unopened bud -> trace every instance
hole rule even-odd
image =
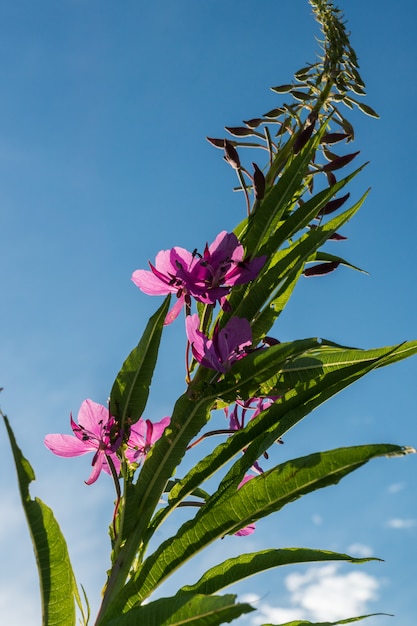
[[[323,172],[328,172],[340,169],[352,161],[359,153],[359,151],[346,155],[339,157],[328,163],[323,167]]]
[[[328,215],[339,209],[346,201],[350,197],[350,193],[348,193],[341,197],[328,202],[324,206],[317,214],[318,217],[325,215]]]
[[[229,164],[235,169],[240,169],[240,161],[239,156],[235,148],[231,142],[224,138],[223,148],[224,146],[224,157]]]
[[[256,199],[260,200],[264,197],[265,191],[265,177],[263,173],[257,165],[256,163],[252,163],[254,168],[253,181],[253,187]]]
[[[220,139],[216,138],[206,137],[207,140],[215,147],[223,149],[224,147],[224,139]]]
[[[253,136],[254,134],[252,129],[245,127],[225,127],[225,130],[231,134],[231,135],[239,137],[249,136]]]
[[[339,266],[340,262],[338,261],[333,261],[331,262],[327,262],[318,264],[310,267],[304,270],[303,274],[307,277],[311,277],[325,275],[332,272]]]

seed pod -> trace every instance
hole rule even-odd
[[[293,90],[294,85],[286,84],[284,85],[277,86],[275,87],[271,87],[271,90],[277,93],[287,93],[291,91],[292,88]]]
[[[350,193],[348,193],[341,197],[328,202],[324,206],[317,214],[317,217],[320,217],[324,215],[328,215],[334,212],[342,206],[350,196]]]
[[[326,175],[329,185],[330,186],[332,186],[336,184],[337,182],[337,180],[335,176],[332,172],[327,172]]]
[[[278,117],[286,111],[284,109],[279,107],[280,108],[275,108],[264,114],[264,117],[269,118],[274,118]]]
[[[225,127],[225,130],[231,134],[231,135],[239,137],[246,136],[253,136],[254,132],[250,129],[245,127]]]
[[[264,123],[263,122],[262,118],[252,118],[254,119],[247,120],[243,120],[243,123],[250,128],[255,129],[253,128],[257,128],[260,124]]]
[[[359,153],[359,150],[357,152],[342,156],[341,156],[327,164],[322,168],[325,173],[340,169],[352,161]]]
[[[239,156],[235,148],[231,142],[224,138],[224,157],[226,161],[230,164],[233,169],[240,169],[240,161]]]
[[[314,130],[315,122],[313,121],[312,123],[308,123],[301,132],[300,132],[293,145],[293,150],[296,155],[303,148],[310,138]]]
[[[346,238],[348,237],[338,234],[340,233],[334,232],[329,238],[329,240],[339,241],[348,239]]]
[[[308,91],[308,93],[297,90],[291,90],[291,93],[294,98],[298,101],[302,101],[303,102],[308,100],[311,99],[311,95]]]
[[[308,268],[303,271],[304,276],[311,277],[325,275],[333,271],[340,265],[340,261],[334,261],[322,263],[312,266]]]
[[[329,144],[333,144],[344,140],[348,138],[349,136],[348,134],[344,133],[326,133],[322,138],[320,143]]]
[[[224,149],[224,139],[220,139],[216,138],[206,137],[207,140],[214,146],[218,148]]]
[[[257,165],[256,163],[252,163],[254,168],[253,181],[253,187],[256,199],[260,200],[264,197],[265,191],[265,178],[263,173]]]

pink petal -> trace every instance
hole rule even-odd
[[[166,427],[169,425],[170,421],[170,417],[164,417],[158,422],[153,424],[153,429],[152,438],[151,442],[153,443],[159,439],[162,435]]]
[[[183,307],[185,300],[185,296],[180,296],[177,300],[175,304],[170,310],[167,314],[165,319],[164,321],[164,325],[168,325],[174,321],[177,318],[181,311]]]
[[[165,295],[171,292],[176,292],[177,289],[165,284],[150,271],[140,269],[133,272],[131,279],[133,283],[143,291],[146,295]]]
[[[100,440],[102,434],[103,428],[107,423],[109,419],[109,409],[87,398],[81,405],[78,415],[78,425],[96,435]]]
[[[62,457],[70,457],[82,455],[89,452],[97,450],[97,443],[95,443],[90,440],[82,441],[71,435],[61,434],[50,434],[45,437],[44,442],[45,446],[55,454]]]
[[[251,524],[234,533],[237,536],[247,536],[255,532],[256,527],[255,524]]]

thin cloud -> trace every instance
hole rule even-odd
[[[417,519],[394,518],[387,521],[386,525],[388,528],[399,529],[408,529],[413,528],[417,526]]]
[[[313,620],[339,620],[369,612],[369,603],[377,599],[380,584],[377,578],[363,572],[356,571],[345,573],[340,572],[340,564],[330,564],[325,566],[308,568],[304,573],[291,573],[285,579],[285,585],[289,593],[288,598],[288,606],[275,607],[261,601],[261,599],[251,594],[251,600],[258,610],[250,622],[255,626],[269,621],[284,622],[298,619]]]
[[[392,483],[392,484],[388,486],[387,491],[390,494],[395,494],[401,491],[405,488],[405,483],[403,482],[399,482],[397,483]]]
[[[349,546],[347,550],[348,554],[349,554],[356,557],[362,558],[366,558],[370,557],[374,555],[372,548],[366,545],[358,543],[354,543]]]

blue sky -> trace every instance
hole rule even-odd
[[[315,59],[317,28],[306,0],[254,2],[250,0],[173,1],[116,3],[105,0],[18,1],[0,3],[0,209],[2,301],[0,383],[5,389],[0,403],[38,477],[31,490],[53,508],[67,538],[75,572],[86,589],[95,613],[108,562],[107,528],[112,512],[112,485],[105,475],[91,488],[83,483],[90,471],[87,457],[71,460],[56,458],[42,445],[45,433],[69,431],[69,412],[76,414],[85,397],[104,403],[123,359],[138,340],[159,299],[145,296],[130,281],[131,272],[153,260],[158,250],[176,245],[200,249],[220,231],[232,229],[246,211],[240,196],[233,193],[234,174],[204,136],[225,136],[222,128],[262,114],[280,102],[268,87],[289,81],[296,70]],[[417,8],[411,0],[339,4],[346,14],[368,93],[367,102],[381,114],[379,122],[356,112],[349,115],[356,128],[355,147],[370,164],[352,186],[352,199],[373,187],[365,206],[343,232],[349,239],[333,250],[369,272],[369,276],[343,268],[323,279],[302,280],[274,332],[283,341],[316,335],[356,347],[377,347],[417,338],[415,280],[416,201],[414,196],[416,117],[414,113]],[[345,479],[338,487],[314,493],[259,524],[256,533],[247,539],[230,537],[186,568],[190,583],[208,566],[230,554],[269,547],[304,546],[380,556],[386,562],[357,566],[293,567],[245,582],[237,591],[256,598],[263,620],[251,615],[242,625],[303,618],[319,621],[364,612],[393,612],[396,618],[370,618],[368,625],[409,626],[416,611],[417,549],[416,457],[394,460],[378,460]],[[372,374],[322,407],[286,437],[276,454],[284,459],[339,446],[382,441],[417,446],[415,387],[417,363],[415,359]],[[5,566],[0,571],[0,611],[9,626],[40,622],[35,562],[19,501],[7,440],[1,435],[0,549]],[[152,392],[145,416],[156,421],[169,414],[174,400],[183,388],[183,330],[180,322],[166,330],[155,382],[164,389]]]

